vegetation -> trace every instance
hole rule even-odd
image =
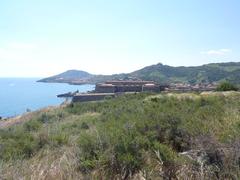
[[[177,82],[184,83],[189,83],[193,84],[198,83],[207,83],[218,82],[224,80],[226,80],[232,83],[239,84],[240,84],[240,63],[235,63],[232,62],[228,63],[217,63],[204,65],[200,66],[190,67],[173,67],[165,65],[163,65],[160,63],[156,65],[149,66],[134,72],[130,75],[134,76],[147,80],[153,80],[162,83],[162,82],[169,83],[173,83]]]
[[[240,178],[240,167],[239,163],[240,153],[240,92],[217,92],[215,93],[189,94],[146,94],[142,93],[122,96],[115,99],[109,99],[99,102],[93,102],[74,104],[34,115],[29,121],[0,130],[0,179],[42,179],[100,179],[139,179],[143,177],[147,179],[215,179]]]
[[[92,75],[82,71],[69,71],[62,74],[41,80],[41,81],[46,82],[66,82],[70,83],[77,79],[82,79],[86,83],[92,83],[103,82],[108,80],[117,79],[121,79],[138,78],[144,80],[152,80],[161,83],[189,83],[193,84],[200,83],[206,83],[219,82],[225,80],[235,84],[240,84],[240,62],[231,62],[227,63],[216,63],[199,66],[191,67],[173,67],[161,64],[161,63],[155,65],[149,66],[131,73],[125,74],[105,75]]]
[[[226,81],[225,81],[221,83],[220,83],[217,88],[217,91],[237,91],[238,89],[235,85],[230,83]]]

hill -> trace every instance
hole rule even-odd
[[[167,83],[178,82],[184,82],[192,84],[199,83],[203,83],[208,82],[206,83],[218,82],[223,80],[227,80],[234,83],[240,84],[240,62],[236,63],[232,62],[228,63],[218,63],[192,67],[173,67],[161,64],[161,63],[143,68],[143,69],[130,73],[131,76],[146,80],[153,80],[159,82]]]
[[[221,92],[214,93],[191,94],[187,93],[179,94],[147,94],[141,93],[121,96],[117,98],[98,102],[89,102],[69,105],[65,107],[51,108],[29,114],[13,125],[0,129],[0,179],[100,179],[141,179],[240,179],[239,161],[240,157],[240,92]]]
[[[240,62],[231,62],[227,63],[216,63],[208,64],[200,66],[186,67],[183,66],[179,67],[175,67],[164,65],[160,63],[155,65],[145,67],[145,68],[135,71],[131,73],[124,74],[106,75],[93,75],[83,71],[68,71],[62,74],[41,80],[41,82],[54,82],[79,83],[92,83],[103,82],[107,80],[120,79],[130,79],[135,78],[133,79],[152,80],[161,83],[188,83],[192,84],[201,83],[208,83],[217,82],[225,80],[229,81],[233,83],[240,84]]]
[[[62,73],[54,76],[39,80],[38,82],[49,82],[66,83],[77,81],[85,83],[85,81],[92,77],[93,75],[87,72],[79,70],[69,70],[67,71]]]

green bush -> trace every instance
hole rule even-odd
[[[68,143],[69,137],[68,135],[59,131],[58,132],[53,134],[49,136],[50,142],[51,142],[53,146],[60,146]]]
[[[28,133],[26,133],[21,129],[17,129],[13,128],[15,129],[3,130],[1,130],[0,133],[0,159],[7,160],[14,160],[24,158],[28,158],[32,156],[36,152],[40,149],[39,142],[38,138],[37,138],[32,135]]]
[[[98,138],[94,135],[89,134],[85,133],[81,133],[77,141],[79,150],[80,169],[84,172],[87,172],[93,169],[96,165],[97,160],[99,160],[99,156],[103,147],[101,147],[101,144],[99,144]]]
[[[24,122],[24,126],[23,124],[25,130],[28,131],[36,131],[40,129],[42,125],[39,121],[35,120],[31,120],[29,121],[25,123]]]
[[[61,113],[57,115],[48,113],[42,113],[38,119],[39,122],[44,123],[48,123],[52,122],[57,119],[57,117],[58,115],[60,119],[63,115]]]
[[[119,142],[115,142],[117,143],[112,146],[114,146],[114,150],[113,155],[114,153],[116,160],[114,165],[113,163],[113,167],[115,167],[115,169],[113,169],[116,173],[120,173],[121,171],[125,170],[127,174],[133,174],[139,170],[140,170],[143,164],[143,158],[142,154],[143,146],[145,146],[144,142],[139,141],[133,137],[129,136],[126,136],[122,135],[122,139],[120,136],[119,138]]]
[[[81,129],[89,129],[89,125],[85,122],[82,122],[81,127]]]
[[[177,154],[170,148],[169,147],[169,146],[156,142],[155,142],[153,146],[153,150],[157,153],[159,153],[160,157],[163,162],[175,162],[173,161],[177,160]]]
[[[217,91],[237,91],[238,90],[237,86],[234,85],[229,82],[226,81],[221,83],[217,86]]]

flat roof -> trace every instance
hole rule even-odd
[[[107,84],[103,83],[101,84],[97,84],[97,86],[102,86],[107,87],[105,86],[110,87],[114,87],[116,85],[111,84]]]
[[[73,96],[99,96],[106,95],[106,96],[108,95],[112,96],[110,95],[115,95],[115,93],[84,93],[80,94],[80,93]]]
[[[108,83],[106,84],[111,83],[156,83],[153,81],[139,81],[141,80],[137,81],[133,81],[129,80],[128,81],[124,81],[118,80],[120,81],[115,80],[117,81],[107,81],[104,83]]]

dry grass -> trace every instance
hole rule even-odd
[[[21,115],[11,118],[5,119],[0,121],[0,129],[3,128],[7,128],[12,126],[15,125],[21,124],[26,122],[32,119],[40,114],[45,113],[47,113],[54,110],[61,108],[61,107],[54,106],[50,106],[46,108],[45,108],[32,112],[25,113]]]
[[[1,173],[3,179],[17,179],[48,180],[57,179],[61,180],[68,179],[76,180],[79,179],[83,179],[82,175],[78,170],[78,162],[76,158],[76,153],[74,148],[63,147],[54,150],[50,149],[46,149],[40,152],[32,158],[28,160],[19,161],[12,164],[11,163],[4,167]]]

